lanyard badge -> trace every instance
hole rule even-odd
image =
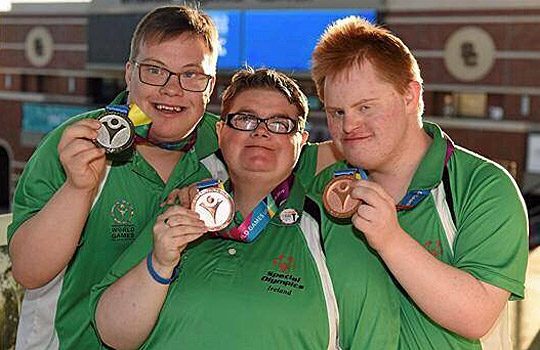
[[[124,105],[110,105],[105,108],[105,111],[96,118],[102,124],[98,131],[98,135],[94,142],[99,146],[105,149],[107,154],[117,154],[131,147],[135,139],[134,125],[128,116],[129,112],[129,107]]]
[[[334,217],[339,218],[348,218],[352,216],[360,203],[360,200],[351,197],[351,192],[353,188],[353,183],[357,180],[362,179],[367,180],[367,175],[363,170],[356,168],[350,168],[334,172],[334,178],[326,185],[323,195],[323,204],[328,213]]]
[[[220,180],[209,180],[197,183],[198,192],[191,204],[191,209],[200,215],[201,220],[203,220],[210,231],[213,232],[221,230],[229,225],[233,219],[235,211],[235,206],[232,198],[224,189]]]

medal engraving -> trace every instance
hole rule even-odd
[[[132,122],[127,118],[113,113],[109,113],[97,118],[103,124],[98,131],[98,135],[95,141],[97,144],[105,149],[107,153],[117,153],[129,148],[133,144],[134,136],[134,128]]]
[[[328,213],[337,218],[347,218],[352,216],[356,210],[360,202],[360,200],[351,197],[352,185],[355,180],[354,176],[350,175],[339,176],[331,180],[326,187],[323,196],[323,203]]]
[[[233,218],[235,210],[233,200],[227,192],[217,187],[210,187],[202,190],[196,195],[192,202],[191,208],[200,215],[201,220],[203,220],[210,231],[218,231],[228,226]]]
[[[216,216],[217,210],[219,206],[223,201],[212,196],[207,196],[206,198],[206,202],[204,202],[204,201],[200,203],[201,207],[202,207],[210,213],[215,223],[216,219]]]

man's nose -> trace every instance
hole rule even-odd
[[[257,126],[252,132],[252,136],[256,136],[269,137],[270,132],[269,131],[267,127],[266,123],[265,123],[261,121]]]
[[[355,115],[351,113],[346,113],[342,120],[342,128],[343,132],[348,133],[349,133],[356,129],[362,122],[362,117]]]
[[[179,76],[174,74],[170,76],[168,80],[164,86],[162,86],[162,90],[165,94],[170,95],[174,95],[183,94],[184,90],[181,85]]]

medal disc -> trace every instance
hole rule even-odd
[[[96,119],[102,123],[102,125],[98,131],[98,135],[95,141],[98,145],[106,150],[106,153],[118,153],[127,149],[132,146],[134,139],[134,127],[132,122],[128,118],[121,115],[108,112]]]
[[[328,213],[337,218],[348,218],[353,215],[360,202],[360,200],[352,198],[350,194],[352,190],[355,179],[353,175],[337,176],[329,182],[324,191],[323,198],[323,203]]]
[[[218,231],[228,226],[233,219],[235,211],[234,201],[228,193],[219,187],[207,187],[209,188],[202,189],[194,198],[191,205],[191,209],[198,213],[210,231]]]

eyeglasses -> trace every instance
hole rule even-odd
[[[194,92],[201,92],[205,91],[212,76],[201,73],[192,71],[176,73],[170,71],[162,67],[149,64],[145,64],[134,61],[134,65],[139,69],[139,77],[140,81],[146,84],[154,86],[165,86],[169,80],[171,76],[177,76],[179,80],[180,86],[183,90]]]
[[[265,119],[260,118],[254,115],[243,113],[233,113],[226,116],[226,124],[234,129],[242,131],[252,131],[257,129],[262,121],[265,124],[268,131],[277,134],[289,134],[298,130],[298,120],[294,120],[288,117],[282,117],[278,116]]]

